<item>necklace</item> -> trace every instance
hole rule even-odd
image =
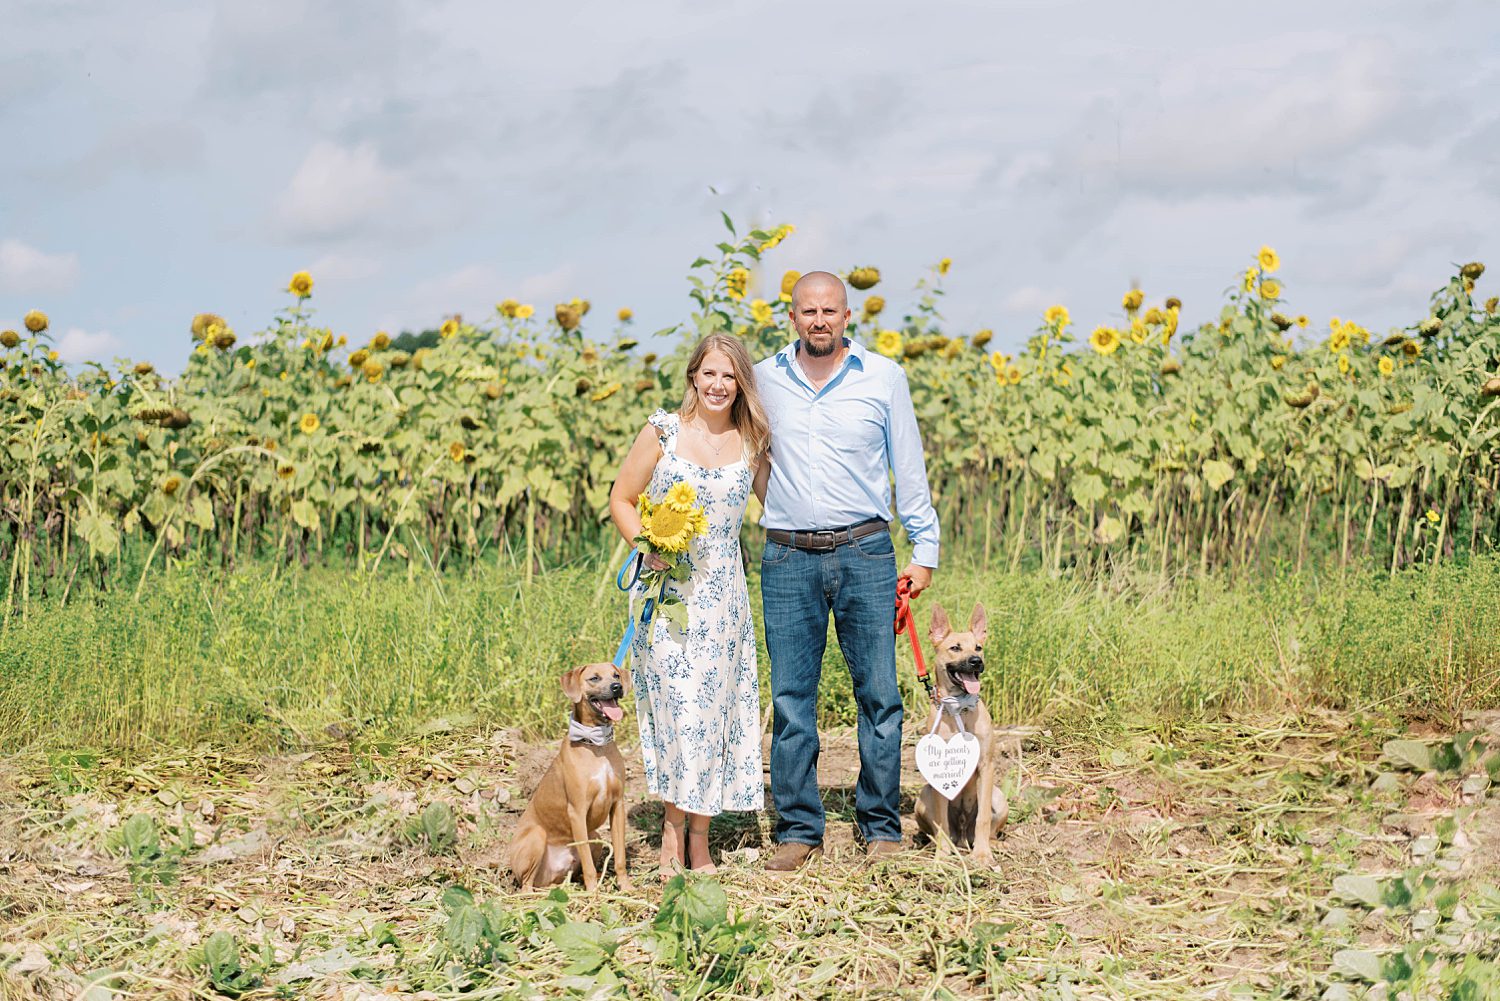
[[[727,444],[728,436],[734,432],[726,432],[723,440],[719,446],[714,446],[708,436],[707,431],[703,428],[695,425],[694,428],[698,431],[700,438],[704,443],[713,453],[716,460],[720,458],[722,450]]]

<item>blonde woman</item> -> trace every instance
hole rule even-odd
[[[701,340],[690,357],[682,406],[673,414],[659,409],[640,432],[622,465],[610,495],[611,518],[625,539],[632,542],[642,530],[636,499],[643,493],[658,503],[676,483],[691,484],[707,518],[708,530],[692,539],[687,556],[690,578],[672,586],[688,609],[689,625],[684,633],[657,614],[648,627],[636,630],[632,666],[642,753],[649,791],[665,803],[660,862],[663,879],[686,867],[714,873],[707,838],[710,819],[723,810],[749,811],[763,808],[758,679],[755,636],[739,541],[742,520],[751,491],[763,492],[762,466],[769,462],[769,426],[754,384],[753,365],[743,345],[733,337],[715,333]],[[648,559],[654,569],[666,568],[654,555]]]

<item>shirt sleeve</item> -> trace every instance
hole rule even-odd
[[[912,562],[924,567],[937,568],[939,555],[939,522],[932,503],[920,434],[905,372],[898,367],[892,377],[889,417],[886,430],[888,454],[895,481],[896,505],[898,516],[913,546]]]

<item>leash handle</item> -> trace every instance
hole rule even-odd
[[[620,591],[629,593],[640,579],[643,557],[639,550],[634,550],[616,574],[616,585]],[[624,634],[612,660],[613,665],[623,670],[635,635],[636,624],[633,606],[627,609],[627,623]],[[653,609],[653,602],[647,599],[643,621],[649,623]]]
[[[917,676],[924,686],[930,698],[934,697],[933,684],[929,676],[922,653],[914,617],[911,607],[911,580],[907,576],[898,580],[895,604],[895,615],[894,628],[896,636],[905,632],[909,637],[912,646]]]

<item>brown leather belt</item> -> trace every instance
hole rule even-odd
[[[888,522],[878,517],[858,524],[837,529],[817,530],[791,530],[767,529],[766,536],[771,541],[809,552],[829,552],[843,544],[888,530]]]

